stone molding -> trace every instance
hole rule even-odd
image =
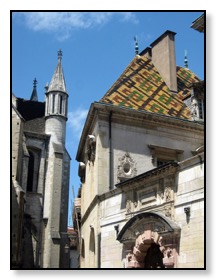
[[[117,178],[118,183],[123,181],[129,178],[132,178],[136,176],[137,174],[136,164],[134,160],[132,158],[128,152],[126,152],[123,156],[118,159],[119,163],[118,165]]]
[[[162,268],[174,268],[177,262],[179,239],[180,228],[173,222],[168,218],[160,214],[152,213],[145,213],[136,217],[127,222],[126,229],[122,229],[120,233],[117,238],[124,245],[126,262],[125,263],[126,268],[145,268],[145,259],[147,252],[150,247],[155,245],[159,250],[158,252],[161,257],[161,264]],[[122,230],[125,232],[122,235]]]

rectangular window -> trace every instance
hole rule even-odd
[[[62,107],[62,96],[60,94],[60,103],[59,101],[60,105],[60,114],[62,114],[62,110],[63,112]]]
[[[152,159],[151,159],[154,166],[158,167],[163,165],[171,161],[181,161],[183,157],[183,150],[176,149],[165,147],[152,145],[148,145],[148,146],[150,149],[150,153],[152,157]]]
[[[52,106],[52,113],[55,113],[55,110],[54,112],[55,108],[55,95],[53,95]]]
[[[204,103],[202,99],[198,99],[198,103],[199,113],[199,119],[204,119]]]
[[[157,167],[161,166],[171,161],[175,161],[173,160],[169,160],[161,159],[157,159]]]

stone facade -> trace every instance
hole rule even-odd
[[[46,89],[46,102],[39,102],[37,98],[36,81],[35,79],[32,96],[30,100],[24,100],[13,95],[12,122],[12,222],[12,269],[35,268],[62,268],[69,267],[69,252],[65,254],[65,247],[69,242],[67,234],[68,200],[70,165],[70,157],[65,147],[65,136],[67,116],[67,101],[68,95],[66,91],[65,83],[61,63],[61,53],[59,53],[56,70],[50,84]]]
[[[194,97],[186,81],[184,90],[182,81],[180,86],[178,77],[177,92],[175,92],[172,80],[185,71],[185,68],[173,73],[168,83],[163,82],[163,69],[155,70],[151,51],[148,51],[148,59],[136,57],[116,82],[100,101],[92,104],[81,136],[76,159],[80,162],[79,169],[79,175],[82,183],[81,192],[80,241],[80,268],[87,268],[173,268],[204,268],[204,149],[204,127],[201,115],[194,119],[191,110],[180,96],[184,92],[190,100]],[[172,44],[170,60],[172,70],[174,59],[174,45]],[[173,88],[167,91],[167,100],[161,98],[165,91],[167,84]],[[187,73],[196,83],[196,87],[199,80],[193,73]],[[160,37],[159,43],[170,35],[169,31]],[[158,78],[155,80],[149,78],[149,74]],[[147,83],[152,92],[145,90]],[[156,45],[157,39],[154,43],[154,51],[158,50]],[[161,108],[158,112],[152,108]],[[155,73],[149,73],[153,68]],[[138,87],[143,90],[137,92]]]
[[[98,116],[93,133],[96,139],[96,150],[94,164],[86,159],[86,178],[82,186],[81,206],[82,220],[81,235],[85,253],[81,257],[81,267],[121,268],[126,267],[143,267],[147,251],[153,243],[158,244],[159,248],[163,254],[163,266],[168,267],[203,267],[203,229],[204,219],[203,214],[204,206],[203,157],[200,162],[201,155],[192,156],[192,151],[203,145],[203,127],[194,123],[184,127],[179,120],[174,123],[166,123],[166,129],[161,128],[160,124],[154,116],[154,124],[149,121],[144,128],[129,126],[125,123],[123,109],[113,108],[113,119],[118,117],[119,122],[122,113],[122,123],[112,123],[112,134],[113,172],[109,173],[109,148],[108,141],[109,135],[108,130],[109,124],[103,120],[104,116],[104,106],[96,104]],[[175,156],[176,161],[169,166],[163,165],[159,168],[155,166],[156,159],[152,160],[152,151],[154,147],[155,155],[167,151],[167,156]],[[136,224],[126,230],[122,236],[121,232],[127,224],[137,216],[140,220],[140,226]],[[189,262],[190,256],[183,249],[190,251],[193,247],[193,252],[196,256],[200,255],[199,259]],[[193,211],[194,218],[189,218],[185,212],[188,207]],[[140,239],[145,239],[150,236],[147,244],[137,245]],[[110,188],[109,183],[109,176],[113,176],[114,187]],[[198,221],[201,229],[195,231],[192,223],[197,224]],[[94,245],[94,254],[90,251],[92,241]],[[196,138],[192,141],[193,136],[196,130]],[[143,213],[153,217],[144,216],[140,218]],[[180,153],[181,161],[177,162]],[[183,259],[185,254],[189,260]],[[198,246],[193,242],[200,242]],[[188,233],[184,234],[187,227]],[[167,235],[167,231],[173,233]],[[129,176],[130,172],[135,175]]]

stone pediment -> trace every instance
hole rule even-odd
[[[176,232],[175,233],[179,232],[180,229],[175,223],[165,216],[159,213],[149,212],[144,212],[146,213],[141,213],[131,218],[120,231],[117,237],[117,238],[121,243],[125,243],[130,242],[134,240],[141,234],[147,230],[151,230],[152,232],[156,232],[162,235]]]

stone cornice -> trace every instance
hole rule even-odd
[[[174,117],[153,113],[148,112],[143,110],[137,110],[124,107],[119,107],[114,105],[98,102],[96,102],[91,104],[89,111],[83,130],[79,144],[76,157],[76,161],[82,161],[82,156],[83,148],[85,144],[88,134],[91,134],[95,123],[98,118],[103,120],[108,121],[110,112],[112,112],[112,123],[118,123],[125,124],[133,126],[145,128],[149,128],[153,129],[159,126],[174,128],[184,130],[190,130],[202,133],[204,133],[204,124],[195,121],[191,121]]]
[[[50,137],[50,135],[46,134],[41,134],[28,131],[24,131],[24,133],[27,137],[37,139],[44,140],[48,140]]]
[[[131,188],[131,184],[136,185],[134,186],[139,187],[140,183],[142,186],[144,181],[146,183],[148,182],[159,179],[164,177],[164,175],[167,176],[174,174],[177,170],[179,164],[178,163],[174,161],[175,162],[169,162],[166,164],[164,164],[164,165],[150,170],[137,176],[127,180],[120,183],[116,184],[116,187],[119,188],[126,190],[127,188]]]
[[[188,168],[189,167],[196,165],[200,163],[200,164],[204,163],[205,159],[205,154],[206,153],[202,152],[198,154],[185,160],[180,162],[179,165],[179,170],[183,170]]]

